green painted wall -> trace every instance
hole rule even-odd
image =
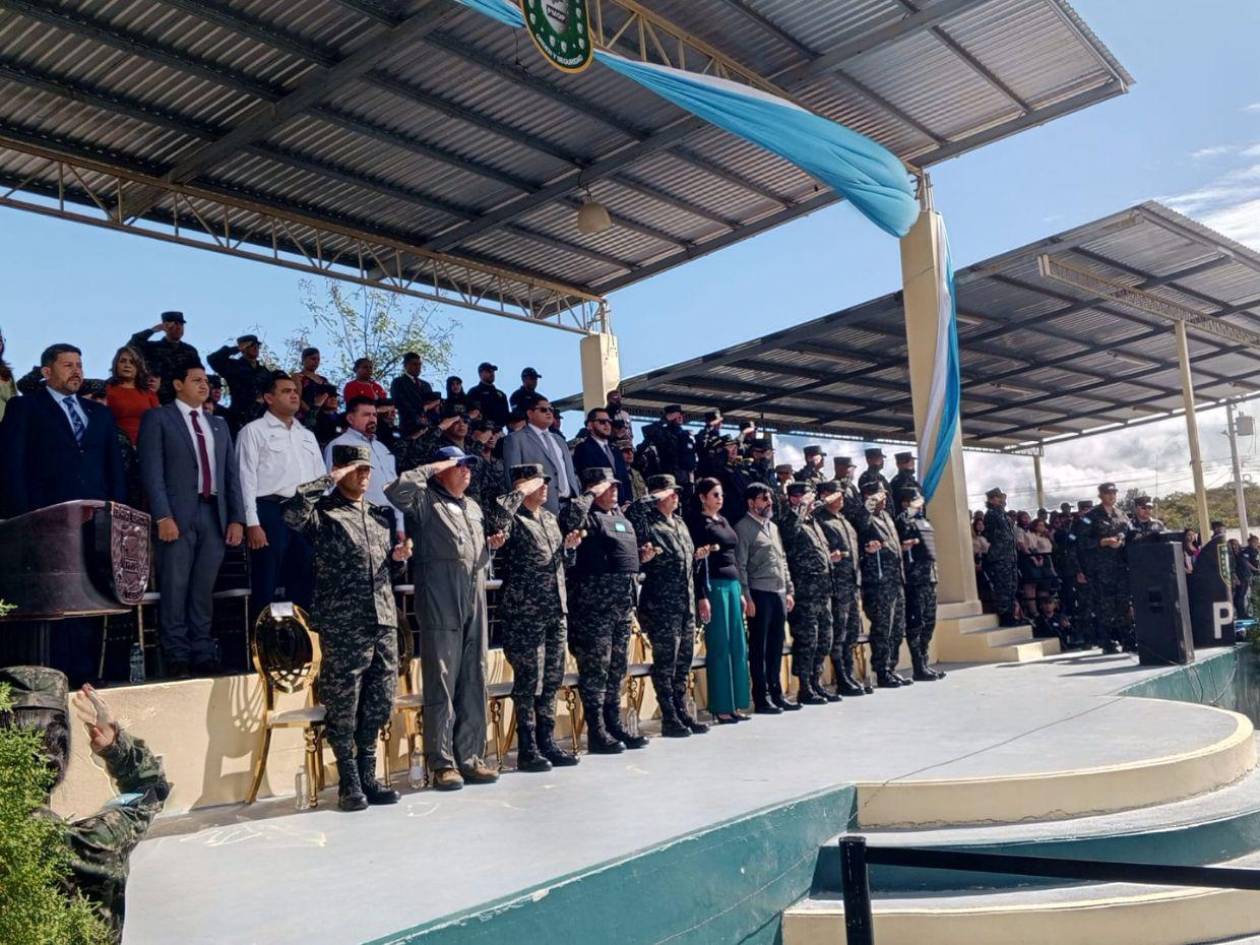
[[[595,866],[475,909],[378,940],[371,945],[504,945],[579,945],[615,942],[619,945],[652,945],[668,940],[671,945],[773,945],[778,942],[781,912],[809,891],[820,844],[848,828],[856,800],[853,787],[832,789],[745,815],[625,858]]]

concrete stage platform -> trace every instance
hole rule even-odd
[[[1133,657],[1067,654],[1036,662],[953,667],[948,679],[729,726],[683,740],[654,739],[646,749],[610,757],[583,756],[580,766],[535,776],[507,771],[499,784],[445,794],[408,792],[399,806],[341,815],[330,790],[316,812],[294,813],[290,799],[164,818],[133,856],[126,944],[355,945],[368,942],[554,942],[562,937],[591,942],[775,942],[781,911],[811,890],[823,842],[843,831],[983,829],[1015,822],[1049,823],[1125,812],[1205,796],[1248,776],[1257,761],[1252,726],[1246,717],[1207,705],[1119,695],[1135,685],[1205,703],[1220,702],[1237,665],[1232,651],[1208,652],[1189,671],[1139,668]],[[795,930],[796,941],[831,941],[835,902],[819,904]]]

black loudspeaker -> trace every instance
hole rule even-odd
[[[1195,641],[1192,634],[1183,551],[1179,544],[1160,541],[1139,541],[1127,545],[1127,552],[1138,650],[1140,663],[1146,665],[1186,664],[1193,661]]]
[[[1233,567],[1226,540],[1220,537],[1214,537],[1204,545],[1199,553],[1189,580],[1190,608],[1195,646],[1201,648],[1208,647],[1233,646],[1235,642],[1233,599],[1231,583]]]

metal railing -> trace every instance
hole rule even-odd
[[[873,865],[1032,876],[1082,881],[1130,883],[1260,891],[1260,869],[1204,866],[1185,866],[980,853],[918,848],[868,846],[863,836],[845,836],[839,842],[847,945],[875,945],[874,928],[869,881],[869,866]]]

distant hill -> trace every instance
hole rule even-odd
[[[1155,498],[1155,514],[1171,529],[1198,528],[1195,496],[1193,492],[1178,492]],[[1223,521],[1229,529],[1239,526],[1234,488],[1232,484],[1207,490],[1209,519]],[[1253,528],[1258,525],[1257,514],[1260,510],[1260,486],[1250,485],[1245,487],[1244,498],[1248,513],[1248,521]],[[1127,512],[1132,510],[1132,501],[1137,495],[1136,490],[1130,490],[1122,504]]]

